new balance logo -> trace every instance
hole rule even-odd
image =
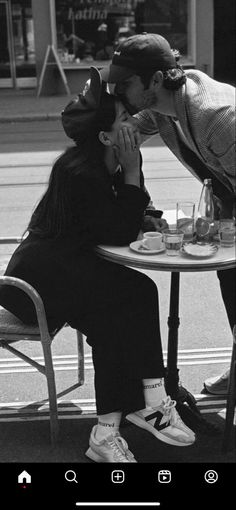
[[[170,423],[169,419],[159,411],[155,411],[157,412],[152,413],[144,418],[146,422],[151,422],[152,426],[157,430],[159,431],[164,429],[168,427]]]

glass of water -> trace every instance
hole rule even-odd
[[[176,223],[177,229],[181,229],[184,233],[184,241],[189,242],[193,241],[194,235],[194,226],[195,208],[195,204],[192,202],[181,201],[176,204]]]
[[[182,230],[178,229],[165,229],[163,232],[163,239],[165,246],[166,250],[166,254],[170,256],[175,256],[179,254],[181,247],[183,243],[184,233]]]
[[[230,219],[222,219],[221,218],[219,227],[220,241],[220,245],[223,247],[230,247],[234,246],[235,242],[235,224],[234,219],[228,218]]]

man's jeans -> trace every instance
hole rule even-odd
[[[227,270],[218,271],[217,273],[220,283],[221,291],[226,310],[229,322],[232,330],[236,322],[236,269],[231,269]]]

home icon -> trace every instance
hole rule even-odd
[[[31,483],[31,476],[28,472],[24,470],[23,472],[18,475],[18,483],[20,484]]]

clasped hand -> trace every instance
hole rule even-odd
[[[119,131],[117,137],[117,144],[113,146],[116,153],[117,158],[124,172],[135,173],[139,173],[140,161],[140,157],[139,150],[141,142],[141,138],[139,132],[134,130],[131,126],[123,126]]]

